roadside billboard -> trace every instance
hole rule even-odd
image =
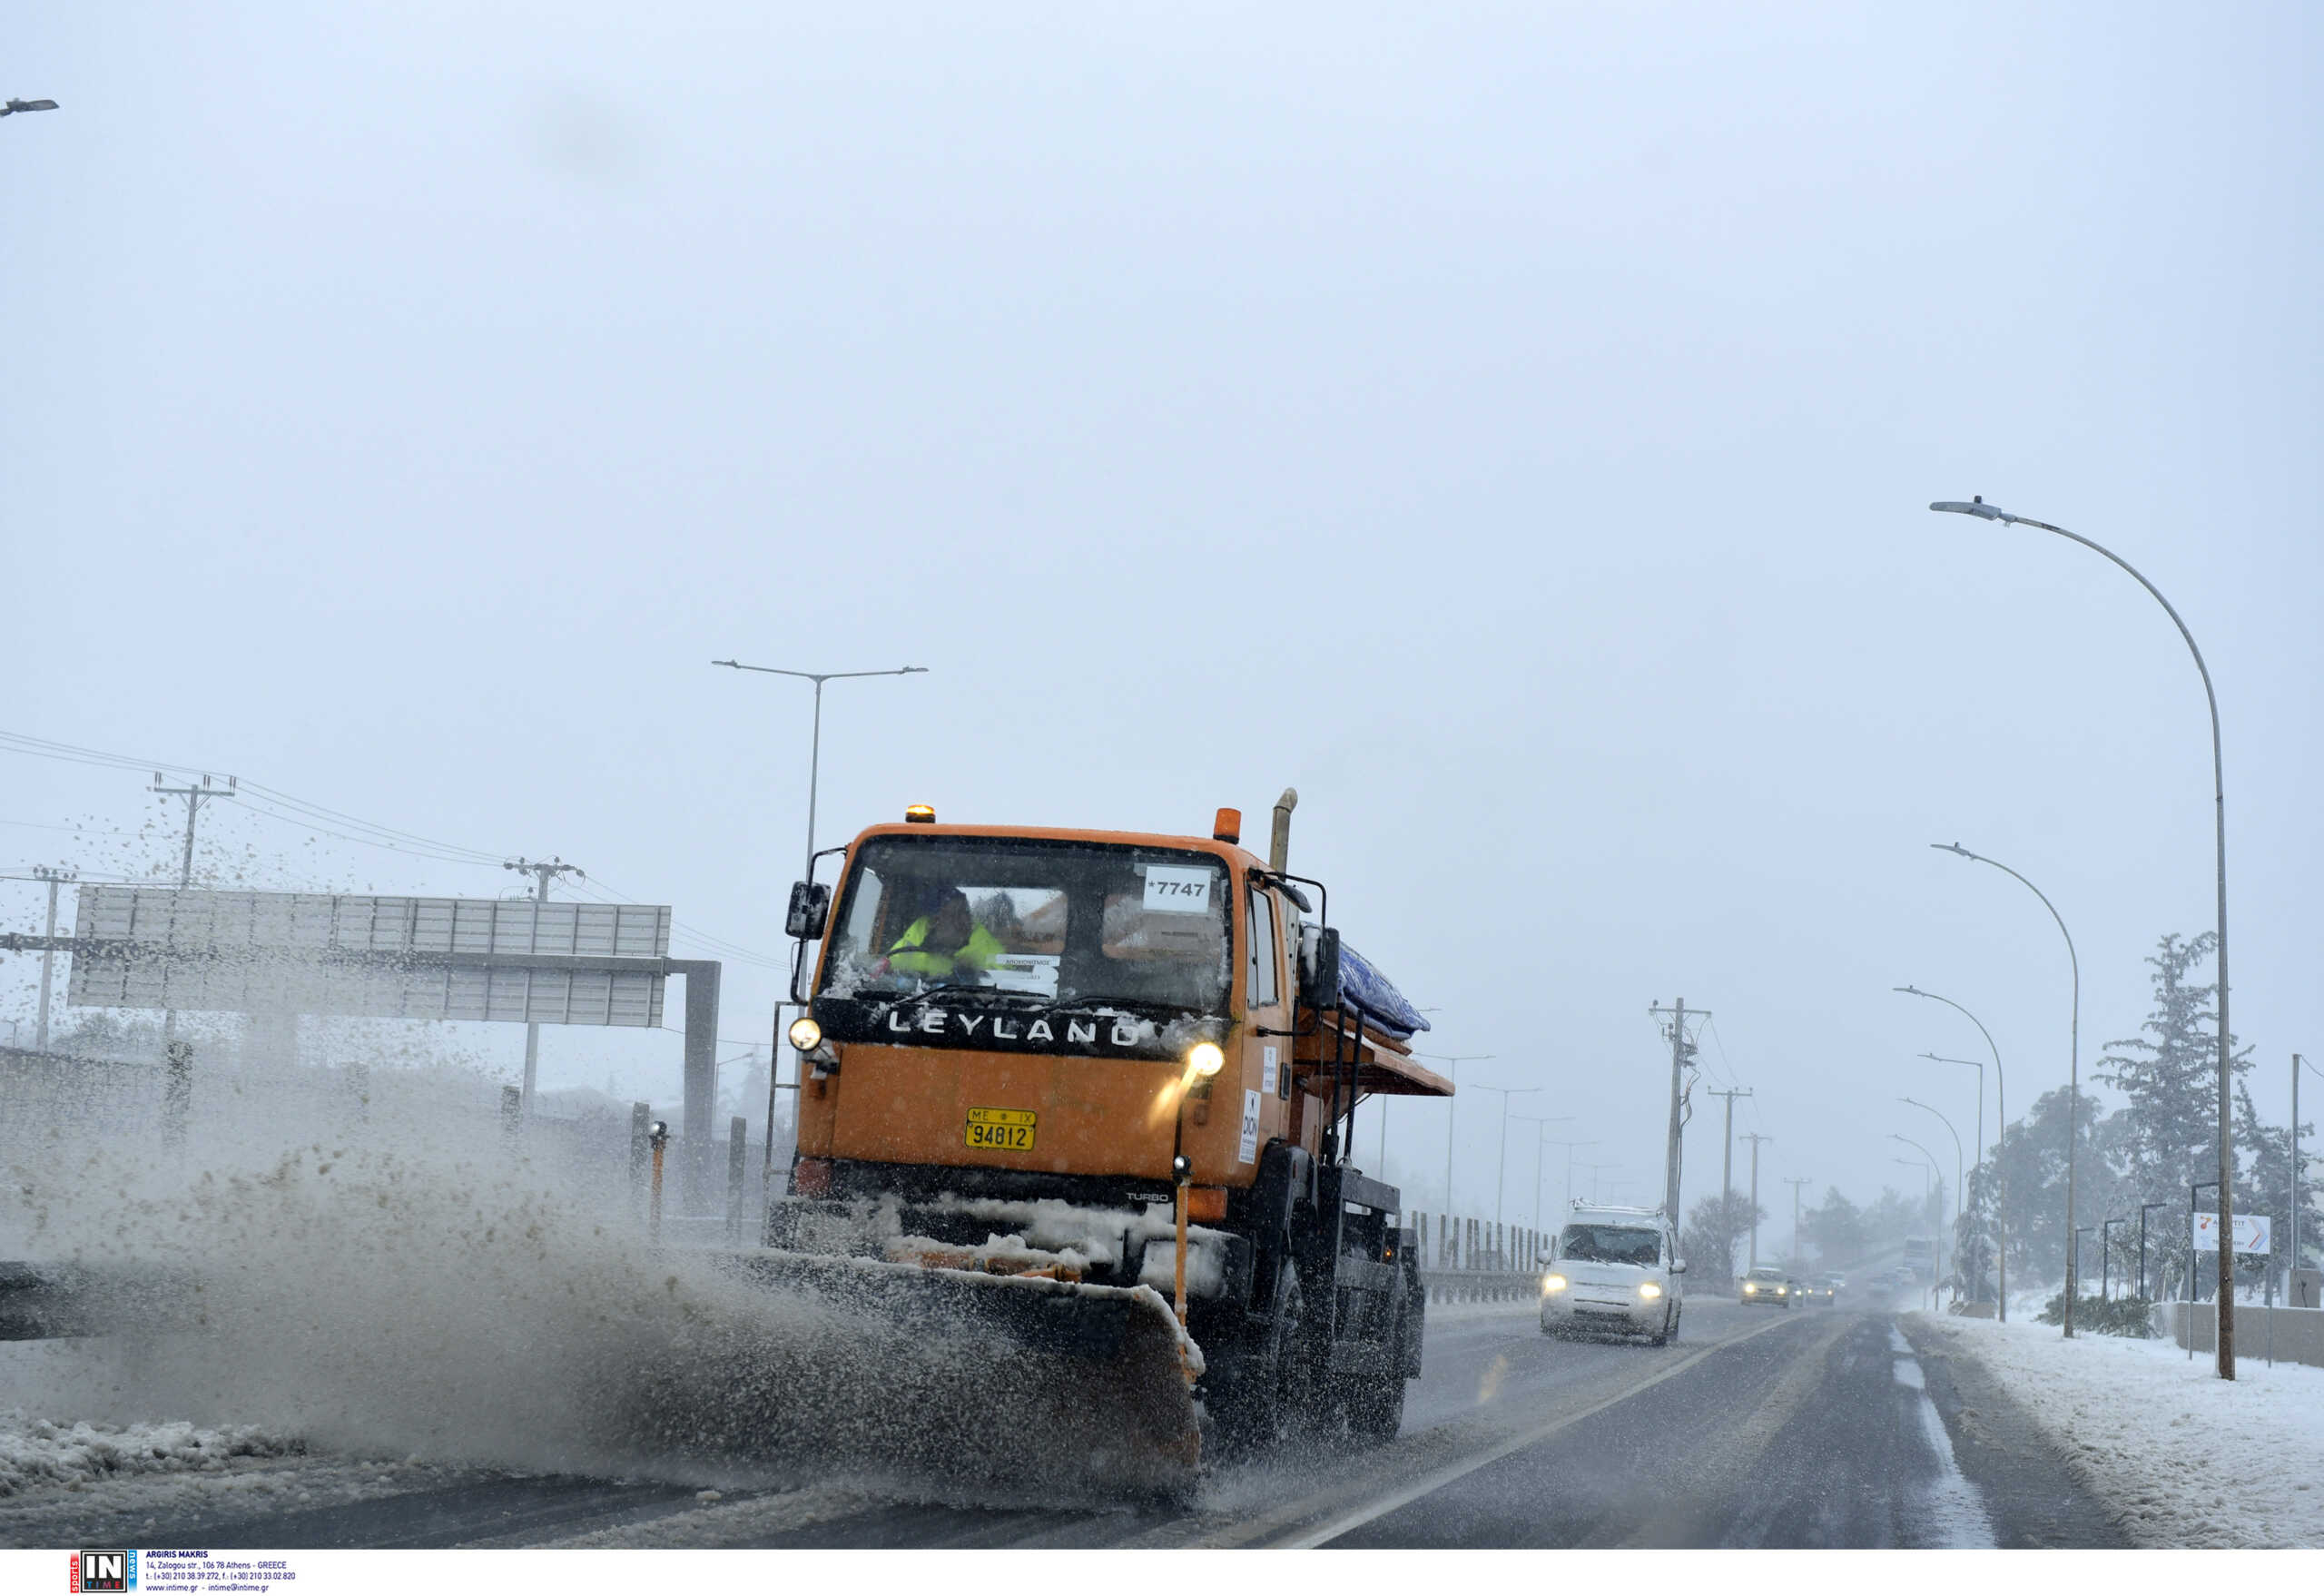
[[[2234,1252],[2240,1255],[2271,1255],[2271,1220],[2268,1217],[2239,1214],[2234,1217]],[[2193,1215],[2192,1242],[2195,1251],[2216,1253],[2219,1246],[2219,1216],[2215,1212]]]

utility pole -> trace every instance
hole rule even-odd
[[[2291,1271],[2295,1276],[2300,1267],[2300,1055],[2291,1055]],[[40,1000],[42,1013],[49,1013],[49,992],[43,989]],[[49,1045],[49,1030],[42,1026],[42,1049]],[[55,910],[50,909],[51,936],[54,934]]]
[[[1670,1015],[1667,1034],[1671,1045],[1671,1086],[1666,1159],[1665,1210],[1669,1222],[1676,1228],[1681,1222],[1680,1202],[1682,1134],[1687,1117],[1687,1085],[1683,1075],[1696,1050],[1686,1032],[1687,1010],[1681,996],[1669,1010],[1657,1004],[1649,1004],[1649,1015]],[[1696,1010],[1697,1019],[1709,1019],[1709,1010]]]
[[[504,868],[535,876],[537,882],[535,900],[537,905],[527,951],[537,953],[539,913],[537,905],[547,901],[551,882],[559,875],[569,873],[581,880],[586,880],[586,872],[554,856],[547,862],[529,861],[522,858],[504,863]],[[538,1022],[527,1021],[526,1049],[520,1097],[520,1116],[529,1118],[533,1112],[537,1081],[539,1036]]]
[[[179,889],[182,891],[190,887],[197,815],[204,803],[220,797],[237,798],[237,778],[229,775],[224,789],[215,788],[212,776],[203,774],[200,786],[170,787],[166,785],[162,773],[155,772],[152,790],[156,795],[183,797],[187,803],[187,815]]]
[[[1750,1240],[1748,1268],[1756,1268],[1758,1265],[1758,1236],[1759,1208],[1758,1201],[1759,1146],[1774,1138],[1751,1131],[1743,1138],[1752,1144],[1750,1191]]]
[[[1800,1232],[1800,1187],[1812,1183],[1812,1177],[1786,1177],[1786,1182],[1794,1187],[1794,1227],[1791,1259],[1793,1265],[1796,1268],[1804,1263]]]
[[[1709,1095],[1725,1099],[1722,1169],[1720,1231],[1725,1243],[1725,1255],[1722,1260],[1722,1278],[1732,1285],[1732,1257],[1731,1207],[1732,1122],[1733,1100],[1738,1097],[1753,1097],[1753,1089],[1713,1089]]]
[[[191,1110],[192,1045],[174,1039],[175,1010],[164,1006],[162,1027],[164,1073],[162,1132],[165,1146],[173,1149],[182,1147]],[[178,891],[189,890],[198,815],[203,804],[219,797],[236,798],[237,778],[230,775],[223,790],[215,787],[212,776],[203,773],[200,786],[169,787],[161,772],[154,772],[152,792],[160,796],[184,798],[188,809]]]
[[[45,882],[48,890],[45,938],[47,945],[43,951],[35,1038],[36,1049],[45,1052],[49,1046],[51,998],[59,888],[62,883],[77,880],[76,872],[67,870],[34,865],[32,873],[34,879]],[[2297,1095],[2297,1084],[2295,1076],[2295,1105]]]

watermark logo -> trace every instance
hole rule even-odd
[[[132,1549],[81,1550],[74,1554],[72,1566],[70,1588],[71,1592],[126,1593],[137,1591],[137,1552]]]

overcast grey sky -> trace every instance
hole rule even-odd
[[[2081,941],[2086,1063],[2146,1012],[2145,952],[2212,917],[2207,731],[2199,682],[2167,618],[2125,576],[2059,538],[1925,512],[1972,493],[2106,541],[2170,593],[2209,654],[2225,719],[2237,1019],[2276,1118],[2290,1049],[2324,1050],[2317,970],[2319,12],[2301,5],[890,8],[459,4],[82,5],[19,11],[0,44],[0,94],[56,97],[62,111],[0,121],[0,300],[9,366],[0,417],[12,730],[198,764],[472,849],[559,854],[728,940],[773,951],[804,829],[806,687],[709,668],[714,655],[829,670],[924,663],[928,676],[834,685],[824,719],[823,842],[927,800],[947,819],[1193,831],[1300,788],[1294,867],[1329,879],[1335,921],[1439,1020],[1437,1048],[1499,1056],[1463,1078],[1537,1086],[1644,1199],[1659,1191],[1667,1057],[1645,1007],[1679,995],[1717,1013],[1707,1084],[1748,1083],[1772,1181],[1907,1186],[1886,1134],[1942,1138],[1899,1092],[1971,1116],[1974,1076],[1908,1060],[1978,1049],[1965,1021],[1888,990],[1910,980],[1970,1004],[2004,1049],[2014,1108],[2065,1079],[2066,963],[2047,916],[2014,882],[1925,847],[1955,837],[2040,882]],[[6,755],[0,864],[105,862],[65,822],[131,830],[162,813],[134,774]],[[334,842],[219,804],[204,834],[259,851],[269,884],[496,894],[511,876]],[[671,1089],[678,1039],[552,1031],[545,1079]],[[1436,1206],[1445,1112],[1399,1106],[1390,1151],[1416,1206]],[[1491,1209],[1495,1113],[1463,1098],[1462,1207]],[[776,980],[733,975],[724,1032],[763,1036]],[[1689,1136],[1689,1196],[1716,1186],[1716,1102]],[[1507,1182],[1512,1217],[1532,1200],[1521,1138]],[[0,883],[9,924],[34,919],[33,888]],[[24,960],[0,1012],[30,1012]]]

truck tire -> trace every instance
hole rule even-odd
[[[1312,1417],[1315,1399],[1314,1356],[1305,1324],[1305,1299],[1295,1266],[1286,1259],[1279,1267],[1271,1318],[1256,1325],[1217,1395],[1216,1421],[1222,1442],[1229,1451],[1256,1453],[1275,1446]]]
[[[1372,1378],[1342,1378],[1341,1405],[1350,1434],[1360,1439],[1382,1444],[1393,1440],[1400,1434],[1408,1381],[1399,1374],[1389,1376],[1384,1382]]]
[[[1393,1342],[1396,1356],[1385,1380],[1376,1376],[1340,1376],[1334,1381],[1341,1415],[1349,1433],[1358,1439],[1382,1444],[1393,1440],[1400,1433],[1408,1383],[1403,1371],[1410,1359],[1411,1341],[1419,1332],[1419,1318],[1408,1298],[1400,1309]]]

